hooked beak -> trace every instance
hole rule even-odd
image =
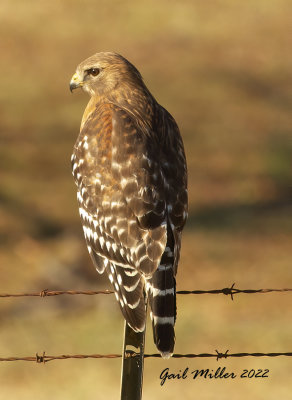
[[[83,86],[83,82],[80,78],[77,73],[75,73],[72,78],[70,82],[70,91],[73,92],[73,90]]]

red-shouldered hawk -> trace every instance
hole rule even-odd
[[[155,344],[163,357],[168,357],[173,353],[175,337],[174,330],[176,311],[175,277],[179,259],[181,240],[181,233],[187,218],[187,172],[185,155],[182,140],[175,120],[163,107],[158,104],[145,85],[139,72],[129,61],[116,53],[107,52],[96,54],[82,62],[78,67],[70,83],[71,91],[81,86],[91,97],[83,116],[80,133],[74,147],[72,158],[73,175],[78,189],[77,195],[82,222],[89,253],[98,272],[102,273],[106,271],[125,319],[134,331],[144,331],[146,319],[145,296],[149,299],[151,317]]]

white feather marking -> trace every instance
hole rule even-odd
[[[148,255],[145,255],[141,257],[138,261],[139,264],[146,259],[148,259]]]
[[[116,243],[114,243],[112,244],[112,248],[114,252],[115,254],[117,250],[117,246]]]
[[[120,229],[118,230],[118,234],[119,236],[123,235],[124,232],[126,232],[126,229]]]
[[[174,325],[174,317],[165,317],[153,316],[153,320],[155,325],[158,324],[169,324]]]
[[[174,288],[173,288],[162,290],[152,287],[150,289],[152,293],[153,297],[160,296],[164,296],[170,294],[174,294]]]
[[[140,297],[137,302],[133,304],[127,303],[128,307],[132,309],[136,308],[139,304],[140,302]]]
[[[89,227],[87,227],[87,233],[86,233],[89,240],[91,237],[93,237],[93,232],[91,228]]]
[[[137,275],[138,271],[134,269],[133,270],[129,271],[131,270],[124,270],[124,272],[126,275],[131,277]]]
[[[121,184],[122,189],[124,189],[127,184],[130,183],[134,182],[137,180],[134,178],[125,178],[123,177],[120,182]]]
[[[173,251],[168,247],[166,247],[165,249],[165,253],[168,254],[166,255],[170,257],[173,256]]]
[[[83,200],[79,191],[77,191],[77,200],[81,203]]]
[[[79,213],[81,218],[85,219],[84,216],[84,214],[85,210],[81,207],[79,207]]]
[[[105,217],[105,218],[104,222],[105,220],[105,225],[109,224],[107,223],[111,221],[112,217],[110,216]]]
[[[137,287],[140,281],[139,278],[136,283],[135,281],[135,284],[131,286],[128,286],[124,284],[124,288],[128,291],[126,292],[130,292],[134,291]]]
[[[145,247],[145,244],[142,240],[136,247],[135,249],[136,255],[140,249],[140,248]]]
[[[158,266],[158,270],[160,271],[163,271],[168,270],[173,268],[172,264],[166,264],[168,265],[162,264]]]
[[[121,169],[121,165],[118,163],[114,161],[112,163],[112,169],[120,171],[119,170]]]
[[[118,208],[123,206],[123,203],[121,202],[116,201],[112,201],[111,203],[111,207],[112,209],[114,208]]]
[[[122,188],[124,188],[126,185],[128,181],[126,178],[122,178],[120,183],[121,183]]]
[[[116,155],[117,151],[117,147],[113,147],[112,151],[112,155]]]
[[[122,247],[120,250],[120,253],[123,258],[125,254],[125,251]]]
[[[108,241],[106,241],[106,247],[108,251],[111,249],[111,243]]]
[[[161,352],[161,357],[164,359],[170,359],[170,358],[173,354],[174,353],[165,352]]]

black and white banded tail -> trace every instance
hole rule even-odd
[[[163,358],[169,358],[173,352],[175,341],[175,337],[174,326],[176,318],[176,284],[174,266],[174,254],[170,247],[167,246],[161,260],[161,262],[158,268],[153,275],[147,282],[149,303],[150,307],[150,314],[152,322],[154,341]]]

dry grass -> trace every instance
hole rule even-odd
[[[107,287],[107,281],[96,275],[85,250],[75,202],[75,189],[71,176],[69,159],[87,97],[81,93],[71,96],[67,86],[76,66],[81,60],[97,51],[112,50],[125,55],[139,68],[153,94],[176,118],[183,134],[189,166],[190,216],[184,237],[178,284],[180,289],[207,289],[224,287],[235,281],[240,288],[277,287],[292,286],[291,265],[291,149],[291,88],[292,76],[291,37],[288,33],[291,11],[290,0],[261,0],[242,2],[233,0],[195,1],[98,1],[35,1],[25,2],[4,0],[0,7],[0,32],[2,36],[0,146],[1,187],[0,192],[0,291],[38,290],[48,287],[54,289]],[[61,298],[54,299],[1,300],[0,355],[28,355],[45,350],[50,354],[65,353],[121,352],[123,320],[112,298]],[[224,296],[179,296],[176,352],[251,351],[291,351],[291,294],[267,295],[238,296],[233,303]],[[174,399],[183,394],[183,399],[192,399],[200,392],[200,399],[231,397],[261,399],[288,398],[291,391],[291,360],[279,358],[272,360],[262,359],[226,360],[222,361],[146,360],[144,398]],[[0,399],[54,399],[118,398],[120,360],[68,360],[41,365],[14,363],[0,365]],[[244,368],[269,368],[271,372],[268,380],[186,381],[169,382],[163,388],[159,384],[159,374],[166,366],[178,372],[188,366],[193,369],[222,366],[237,373]],[[154,351],[149,328],[147,339],[147,351]]]

